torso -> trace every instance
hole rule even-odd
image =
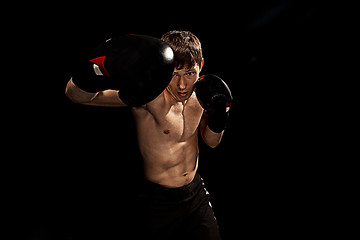
[[[179,187],[190,183],[195,175],[197,168],[198,144],[198,127],[203,113],[203,109],[198,102],[194,92],[186,102],[177,102],[172,99],[169,93],[165,90],[161,95],[154,100],[143,107],[132,109],[136,124],[139,147],[141,153],[144,161],[144,168],[145,178],[150,181],[157,183],[166,187]]]

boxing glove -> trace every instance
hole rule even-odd
[[[229,117],[229,112],[230,108],[233,98],[230,90],[226,83],[222,79],[215,75],[210,74],[201,77],[195,84],[195,92],[200,105],[204,108],[205,112],[208,116],[208,127],[214,132],[219,133],[226,129]]]
[[[104,42],[97,47],[87,62],[85,62],[73,76],[73,83],[85,91],[92,92],[96,92],[108,89],[119,90],[119,98],[126,104],[130,106],[140,106],[154,99],[164,90],[171,80],[174,67],[174,55],[170,46],[161,40],[153,37],[141,35],[135,35],[131,34],[112,38]]]

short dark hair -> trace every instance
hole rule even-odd
[[[198,38],[192,33],[188,31],[182,31],[174,30],[166,33],[160,38],[165,42],[170,45],[174,52],[175,67],[178,69],[184,68],[192,68],[197,62],[201,67],[202,59],[202,51],[201,44]]]

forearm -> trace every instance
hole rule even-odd
[[[211,130],[208,126],[207,124],[204,130],[203,129],[202,137],[204,141],[209,147],[214,148],[218,146],[220,144],[224,131],[220,132],[221,133],[216,133]]]
[[[213,132],[209,127],[207,123],[208,123],[208,116],[205,112],[200,123],[200,132],[202,137],[204,141],[209,147],[214,148],[218,146],[220,144],[224,131],[223,131],[219,133]]]

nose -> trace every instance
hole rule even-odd
[[[185,81],[184,76],[180,76],[178,84],[178,88],[181,90],[187,89],[186,88],[187,84],[186,83],[186,79]]]

